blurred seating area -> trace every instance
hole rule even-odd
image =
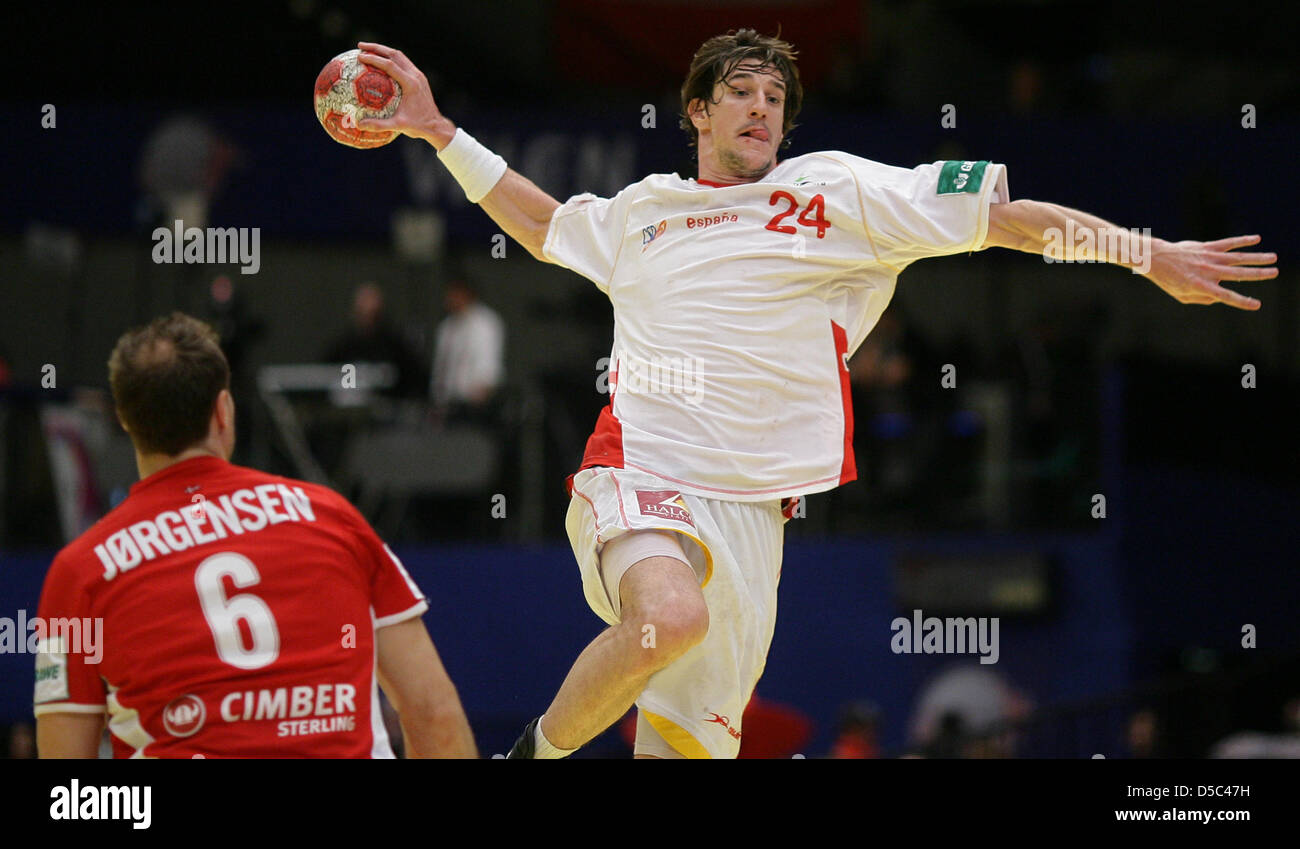
[[[858,483],[810,498],[805,514],[786,530],[793,537],[946,532],[1092,531],[1096,526],[1094,498],[1125,464],[1192,469],[1229,478],[1244,474],[1281,486],[1294,486],[1300,470],[1279,411],[1287,406],[1294,381],[1275,376],[1267,394],[1245,392],[1231,363],[1217,369],[1141,359],[1107,362],[1086,354],[1087,324],[1059,337],[1037,329],[1011,339],[1000,353],[931,344],[910,324],[903,309],[892,309],[852,362]],[[288,363],[258,367],[251,392],[238,393],[239,442],[234,460],[331,486],[351,497],[386,536],[396,542],[540,540],[563,538],[563,477],[575,469],[604,396],[597,390],[597,371],[585,375],[579,366],[510,378],[487,417],[447,419],[427,397],[393,397],[394,374],[387,363]],[[106,391],[94,386],[46,389],[14,382],[0,388],[0,547],[59,546],[120,501],[136,478],[131,445],[116,423]],[[956,387],[943,387],[944,367],[958,365]],[[1171,414],[1182,423],[1175,440],[1168,431]]]

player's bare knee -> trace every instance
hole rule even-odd
[[[638,640],[642,655],[640,660],[652,669],[662,668],[705,639],[709,628],[709,613],[699,588],[691,586],[690,591],[673,593],[641,605],[623,621],[633,629],[633,638]]]

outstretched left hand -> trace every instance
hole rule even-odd
[[[1153,239],[1151,246],[1151,267],[1144,275],[1180,303],[1205,305],[1221,303],[1244,310],[1258,310],[1262,304],[1258,300],[1222,287],[1219,281],[1256,281],[1277,277],[1278,270],[1273,264],[1278,260],[1275,253],[1231,253],[1234,249],[1256,244],[1261,240],[1257,234],[1227,238],[1211,242],[1183,241],[1174,243]],[[1264,268],[1244,268],[1239,266],[1257,266],[1268,265]]]

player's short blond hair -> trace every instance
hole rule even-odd
[[[681,108],[680,127],[690,135],[690,147],[698,145],[698,131],[689,118],[690,105],[696,98],[708,104],[718,102],[713,99],[716,84],[729,78],[743,61],[756,62],[761,70],[780,73],[786,88],[784,107],[782,148],[789,146],[789,134],[796,126],[794,120],[801,108],[803,93],[796,65],[797,52],[792,45],[776,37],[763,36],[752,28],[733,31],[707,39],[694,54],[687,77],[681,88]]]

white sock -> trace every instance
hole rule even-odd
[[[535,728],[535,746],[534,759],[558,759],[566,757],[578,749],[564,749],[554,746],[543,734],[540,718]]]

